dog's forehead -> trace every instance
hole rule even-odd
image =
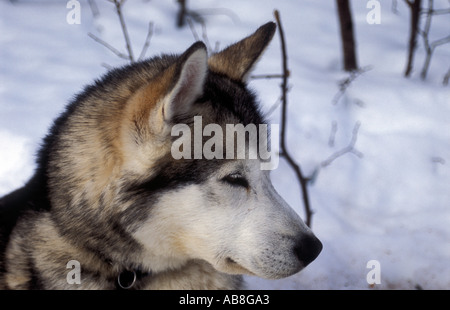
[[[253,92],[249,90],[245,84],[237,81],[232,80],[224,76],[210,72],[205,83],[203,95],[196,103],[197,106],[202,106],[205,110],[203,117],[208,121],[212,123],[227,124],[235,124],[240,123],[246,125],[251,123],[258,124],[266,123],[259,109],[256,96]]]

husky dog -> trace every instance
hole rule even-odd
[[[197,41],[181,55],[165,55],[113,70],[80,93],[54,123],[39,152],[35,174],[25,186],[0,199],[0,289],[236,289],[242,288],[242,273],[272,279],[282,278],[298,272],[317,257],[323,245],[275,190],[270,181],[269,171],[260,169],[260,159],[175,159],[171,154],[171,147],[176,137],[171,134],[171,127],[180,123],[192,126],[194,117],[202,116],[203,126],[216,123],[223,128],[228,124],[265,124],[255,96],[246,86],[246,78],[272,38],[276,27],[274,23],[267,23],[248,37],[209,57],[204,44]]]

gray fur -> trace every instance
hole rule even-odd
[[[208,68],[205,44],[197,42],[181,55],[166,55],[113,70],[80,93],[55,122],[40,151],[35,175],[23,188],[0,199],[0,289],[118,289],[118,278],[127,270],[139,275],[132,289],[237,289],[242,287],[242,272],[270,278],[284,277],[302,269],[311,260],[300,257],[310,250],[314,260],[322,246],[299,218],[276,193],[266,172],[257,171],[255,162],[244,160],[176,160],[170,156],[170,146],[174,138],[169,135],[171,125],[178,123],[192,124],[194,115],[203,115],[204,124],[264,124],[255,96],[246,87],[245,78],[269,42],[275,30],[274,23],[269,23],[241,42],[210,58]],[[274,218],[275,233],[254,230],[255,236],[267,234],[267,243],[259,237],[240,235],[248,220],[250,224],[255,215],[265,225]],[[81,266],[81,285],[67,282],[67,262],[77,260]],[[244,239],[255,245],[248,257],[242,243]],[[240,183],[228,178],[232,173],[248,179]],[[307,249],[300,250],[303,238],[311,240]],[[242,66],[228,65],[227,60],[236,64],[242,57]],[[233,213],[244,222],[233,221]],[[260,200],[262,207],[257,210],[255,202]],[[245,200],[249,204],[238,207]]]

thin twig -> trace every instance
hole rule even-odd
[[[308,191],[307,189],[308,179],[303,176],[301,168],[294,160],[287,150],[286,141],[287,110],[287,98],[288,84],[289,72],[287,62],[287,52],[283,28],[281,23],[279,11],[275,9],[274,13],[280,37],[282,54],[282,59],[283,77],[281,86],[282,92],[281,103],[282,101],[282,115],[281,119],[280,142],[281,153],[295,172],[300,183],[306,216],[305,223],[311,228],[311,224],[312,212],[310,206]]]
[[[441,157],[437,156],[433,156],[431,159],[432,162],[435,163],[442,164],[443,166],[446,162],[445,159],[444,159]]]
[[[123,53],[122,53],[118,50],[103,40],[91,33],[88,33],[88,36],[92,38],[94,40],[107,48],[117,56],[120,58],[127,60],[130,60],[130,57],[127,55]]]
[[[190,28],[192,34],[193,34],[195,42],[196,41],[200,41],[200,37],[198,35],[197,31],[196,31],[192,21],[190,18],[187,18],[186,21],[188,24]]]
[[[421,73],[421,79],[425,80],[427,73],[428,69],[431,61],[432,55],[435,49],[439,46],[450,42],[450,35],[446,37],[436,40],[430,43],[429,39],[429,35],[433,13],[433,0],[428,0],[428,12],[426,16],[425,25],[423,30],[417,30],[422,37],[426,53],[425,61],[424,62]]]
[[[196,30],[194,25],[193,20],[191,17],[187,17],[186,20],[194,37],[195,42],[196,41],[203,41],[205,44],[207,48],[208,53],[213,53],[217,51],[219,43],[217,41],[216,44],[216,48],[213,50],[210,44],[209,37],[208,39],[206,24],[202,21],[196,21],[201,25],[202,29],[202,38],[201,40]]]
[[[435,10],[431,8],[432,9],[428,9],[422,10],[421,14],[441,15],[448,14],[450,13],[450,8],[446,9],[437,9]]]
[[[408,48],[408,55],[406,68],[404,74],[405,77],[409,77],[411,75],[413,68],[413,60],[415,53],[417,42],[417,34],[420,20],[421,2],[423,0],[404,0],[408,6],[410,11],[410,30]]]
[[[251,75],[250,78],[253,79],[267,79],[282,78],[285,76],[281,74],[267,74],[265,75]]]
[[[116,12],[119,18],[122,30],[126,44],[126,47],[128,54],[123,53],[105,41],[91,33],[88,33],[88,36],[107,48],[120,58],[124,59],[133,63],[135,60],[132,50],[131,43],[129,36],[124,18],[122,12],[122,6],[126,0],[107,0],[114,4],[116,9]],[[139,61],[144,58],[150,43],[151,38],[153,34],[153,24],[154,23],[150,22],[148,28],[147,35],[145,41],[138,59]]]
[[[398,11],[399,13],[397,6],[398,8],[397,2],[396,0],[392,0],[391,7],[391,12],[397,15],[398,15]]]
[[[186,0],[177,0],[180,6],[180,9],[177,16],[177,27],[181,28],[182,27],[183,27],[185,22],[186,8]]]
[[[98,17],[100,13],[99,12],[98,6],[96,4],[94,0],[88,0],[89,5],[93,16],[93,18],[97,18]]]
[[[185,24],[185,23],[189,17],[190,18],[200,23],[204,23],[204,19],[197,11],[189,10],[187,6],[186,0],[177,0],[180,6],[179,5],[179,10],[177,16],[177,26],[178,28],[182,28]]]
[[[187,8],[186,0],[176,0],[179,4],[179,10],[177,14],[177,27],[182,28],[187,21],[187,17],[192,18],[194,21],[205,24],[205,18],[202,16],[209,15],[221,15],[229,17],[234,24],[240,23],[240,19],[231,9],[221,8],[205,9],[191,10]]]
[[[211,15],[218,15],[227,16],[234,24],[238,24],[241,22],[239,17],[233,10],[225,8],[215,8],[211,9],[199,9],[195,10],[195,13],[200,16]],[[189,12],[192,14],[192,11]]]
[[[351,71],[348,77],[344,79],[343,79],[338,82],[339,90],[334,97],[332,101],[333,105],[336,105],[354,80],[364,73],[372,69],[372,67],[370,66],[365,66],[367,67],[360,68],[356,70]]]
[[[131,62],[135,62],[131,46],[131,44],[126,25],[122,14],[121,7],[125,0],[117,1],[119,0],[114,0],[114,3],[116,7],[116,11],[119,17],[119,18],[121,25],[122,30],[126,44],[127,52],[128,50],[129,59]]]
[[[436,47],[450,42],[450,35],[446,36],[446,37],[433,41],[430,45],[432,49],[436,48]]]
[[[449,84],[450,76],[450,68],[444,77],[443,80],[443,85],[446,86]]]
[[[423,79],[425,79],[431,59],[432,53],[433,53],[433,49],[430,44],[429,41],[429,37],[428,37],[431,26],[432,16],[432,14],[427,14],[425,22],[424,30],[418,29],[418,33],[422,36],[426,53],[426,56],[423,67],[422,66],[421,77]],[[429,0],[428,3],[428,9],[432,11],[433,5],[433,0]]]
[[[338,129],[337,122],[338,121],[332,121],[331,131],[330,134],[328,142],[329,147],[334,147],[335,143],[336,134]]]
[[[349,145],[338,151],[334,153],[328,158],[321,163],[321,167],[326,167],[330,165],[333,161],[347,153],[352,153],[356,155],[356,156],[360,158],[364,155],[362,153],[355,149],[355,145],[357,140],[357,136],[361,124],[360,124],[359,120],[355,125],[352,132],[352,137],[350,142]]]
[[[213,52],[212,49],[207,33],[207,29],[206,24],[204,21],[200,21],[200,23],[202,27],[202,35],[203,41],[207,47],[208,53],[212,53]]]
[[[147,34],[143,47],[139,56],[138,61],[142,60],[144,58],[148,48],[149,47],[151,38],[153,34],[153,23],[151,22],[149,22],[149,27],[147,33]]]
[[[278,98],[276,101],[269,109],[265,114],[265,117],[268,118],[281,104],[281,98]]]
[[[114,67],[106,63],[102,62],[101,65],[103,67],[107,69],[108,70],[112,70],[113,68]]]

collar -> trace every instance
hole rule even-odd
[[[146,277],[151,276],[152,272],[144,272],[138,269],[134,270],[124,269],[118,276],[116,282],[116,289],[123,290],[125,290],[132,289],[135,285]]]

